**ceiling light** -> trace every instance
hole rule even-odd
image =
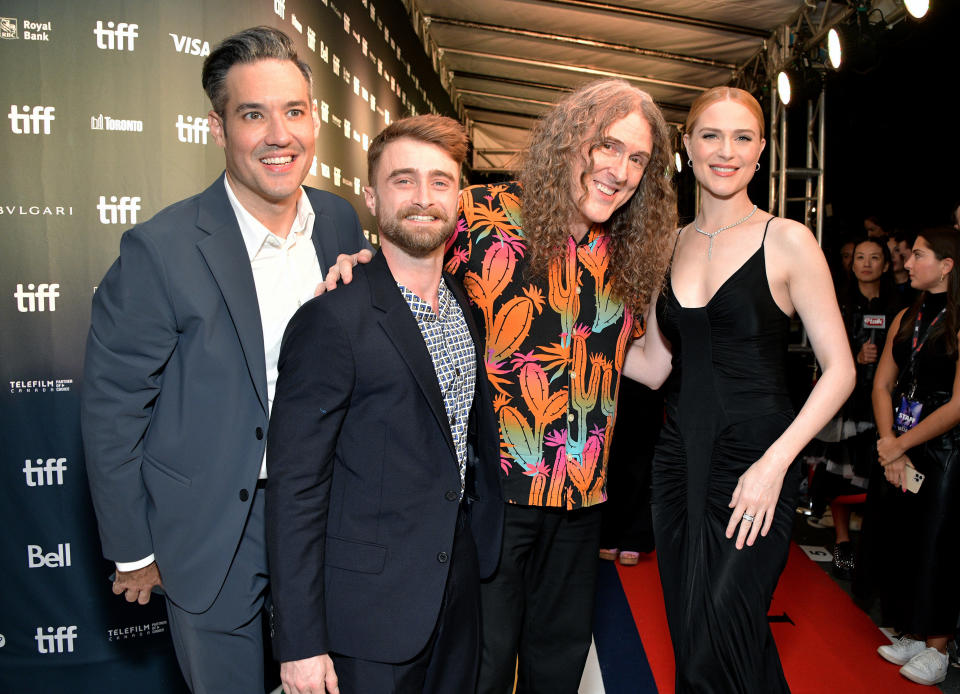
[[[929,0],[904,0],[904,5],[911,16],[918,19],[924,17],[929,8]]]
[[[777,81],[778,97],[783,105],[789,105],[791,98],[791,85],[789,77],[785,71],[778,72]]]
[[[831,28],[828,33],[827,37],[827,41],[829,64],[835,69],[839,69],[842,61],[842,45],[840,35],[836,28]]]

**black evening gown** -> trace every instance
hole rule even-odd
[[[777,581],[786,563],[799,481],[799,464],[793,464],[785,478],[770,533],[740,551],[724,534],[732,511],[728,505],[739,478],[785,430],[794,417],[785,372],[789,320],[772,298],[766,275],[764,244],[720,287],[705,307],[683,308],[668,286],[657,305],[659,327],[672,344],[673,370],[666,384],[666,421],[655,453],[652,490],[654,531],[660,572],[676,663],[676,692],[789,693],[766,615]]]

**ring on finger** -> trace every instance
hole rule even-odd
[[[750,523],[754,522],[755,518],[755,516],[747,513],[743,513],[742,520]]]

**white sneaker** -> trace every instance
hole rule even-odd
[[[912,639],[908,637],[904,636],[899,638],[894,638],[891,644],[883,645],[878,647],[877,651],[883,658],[892,663],[903,666],[909,662],[912,658],[926,649],[926,645],[925,641]]]
[[[945,681],[949,665],[949,657],[945,654],[932,647],[927,647],[914,657],[900,669],[900,673],[909,680],[924,685],[934,685]]]

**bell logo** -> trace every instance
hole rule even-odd
[[[42,134],[47,135],[51,133],[51,124],[55,119],[55,107],[49,106],[22,106],[22,114],[16,104],[10,106],[10,112],[8,116],[11,122],[11,129],[14,134],[32,134],[37,135]]]
[[[28,487],[63,485],[63,474],[67,469],[67,458],[53,458],[43,459],[39,458],[35,460],[25,459],[25,465],[23,469]]]
[[[56,309],[56,298],[60,296],[58,283],[51,284],[43,283],[36,285],[29,283],[25,291],[23,285],[18,283],[13,296],[17,301],[17,308],[19,312],[43,312],[48,310],[53,313]]]
[[[73,625],[69,626],[47,627],[45,635],[43,627],[37,627],[36,632],[35,639],[38,645],[38,652],[41,654],[46,654],[70,652],[74,652],[74,642],[77,637],[77,626]]]
[[[28,563],[28,568],[58,568],[69,567],[72,565],[71,558],[70,543],[62,543],[57,545],[57,552],[44,553],[40,545],[27,545]]]
[[[209,127],[209,119],[198,116],[185,116],[178,114],[176,125],[179,142],[201,144],[206,145],[210,128]]]
[[[112,195],[108,204],[105,196],[100,195],[97,207],[99,214],[99,220],[101,224],[137,224],[137,211],[141,209],[139,196],[120,196]]]
[[[209,43],[200,39],[169,33],[174,42],[175,51],[185,54],[197,56],[207,56],[211,53]]]
[[[93,31],[96,37],[96,44],[99,49],[123,51],[125,50],[134,51],[134,43],[138,35],[138,24],[130,24],[123,22],[116,23],[108,21],[105,29],[102,20],[98,20]]]

